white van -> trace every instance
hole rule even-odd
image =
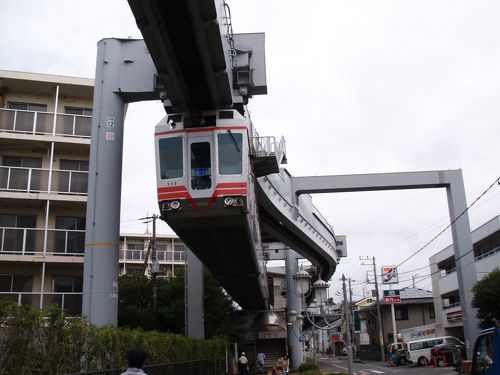
[[[408,360],[413,363],[416,363],[420,366],[424,366],[426,362],[430,364],[431,354],[431,350],[435,345],[442,344],[464,345],[464,343],[457,339],[453,337],[449,336],[438,337],[415,340],[407,342]]]

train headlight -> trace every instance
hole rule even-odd
[[[228,196],[224,198],[224,206],[227,207],[240,207],[244,206],[244,201],[243,197],[237,196]]]
[[[232,197],[225,197],[224,201],[224,205],[227,206],[232,206],[234,203],[234,198]]]
[[[171,207],[169,202],[163,202],[162,205],[162,210],[169,211],[167,210],[171,210]]]
[[[170,207],[174,210],[178,210],[180,207],[180,202],[178,201],[174,201],[170,202]]]

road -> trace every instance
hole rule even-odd
[[[384,362],[376,361],[356,361],[354,364],[354,374],[359,375],[388,374],[401,374],[406,373],[415,374],[444,375],[457,374],[453,368],[436,368],[432,367],[426,368],[413,365],[398,366],[390,365]],[[343,357],[342,358],[317,354],[316,357],[317,362],[323,372],[343,372],[348,373],[348,365],[347,358]],[[312,353],[306,352],[307,363],[313,361]]]

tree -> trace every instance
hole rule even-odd
[[[478,309],[477,316],[480,321],[480,327],[484,329],[493,326],[495,319],[500,320],[500,270],[498,267],[489,274],[473,286],[472,290],[474,294],[472,305],[473,307]]]
[[[185,304],[185,296],[184,273],[181,272],[174,277],[156,280],[157,292],[157,311],[153,311],[153,295],[152,291],[153,281],[140,274],[124,275],[119,278],[119,295],[118,322],[119,326],[149,330],[184,334]],[[222,337],[231,342],[238,342],[247,333],[244,324],[244,318],[241,313],[236,307],[230,296],[225,293],[211,273],[204,270],[204,302],[205,334],[206,338]]]

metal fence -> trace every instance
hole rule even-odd
[[[142,369],[149,375],[222,375],[227,373],[225,363],[225,359],[204,359],[202,360],[196,360],[185,362],[179,362],[168,364],[154,365],[146,366]],[[65,375],[119,375],[126,370],[124,369],[115,369],[111,370],[106,370],[68,374]]]

